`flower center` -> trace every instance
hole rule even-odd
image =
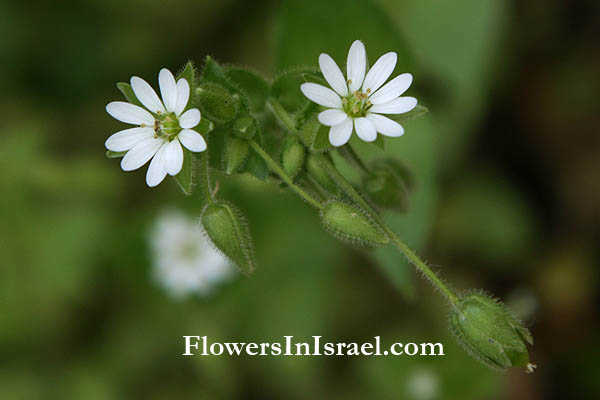
[[[154,128],[155,134],[155,138],[162,138],[168,141],[175,139],[181,130],[177,116],[172,112],[170,113],[157,113],[155,119]]]
[[[368,98],[370,94],[370,89],[368,89],[366,93],[361,91],[356,91],[353,93],[342,99],[342,106],[345,113],[352,118],[356,118],[365,117],[372,105]]]

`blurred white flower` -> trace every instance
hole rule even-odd
[[[109,103],[106,107],[107,112],[117,120],[138,126],[115,133],[106,140],[105,145],[108,150],[116,152],[127,152],[122,159],[121,168],[125,171],[136,170],[152,159],[146,175],[146,181],[149,187],[157,186],[168,174],[173,176],[178,174],[182,168],[184,155],[181,145],[193,152],[203,152],[207,147],[204,138],[197,132],[192,129],[198,125],[201,118],[200,111],[194,107],[184,112],[190,98],[190,86],[186,79],[181,78],[176,82],[172,73],[164,67],[159,74],[159,83],[162,101],[151,86],[144,80],[136,76],[132,77],[130,81],[134,94],[146,109],[131,103],[119,101]]]
[[[411,85],[413,78],[411,74],[405,73],[396,77],[382,87],[394,70],[397,60],[397,55],[394,51],[382,55],[368,71],[365,47],[361,41],[355,40],[349,51],[347,61],[347,80],[343,75],[335,61],[328,54],[322,53],[319,58],[319,63],[322,74],[332,89],[315,83],[305,83],[301,85],[301,90],[305,96],[315,103],[328,108],[320,113],[318,117],[321,124],[331,127],[329,133],[329,141],[334,146],[341,146],[348,142],[354,129],[360,139],[366,142],[372,142],[376,140],[378,132],[386,136],[397,137],[403,135],[404,129],[400,124],[380,114],[399,114],[407,112],[415,108],[418,100],[413,97],[400,97]]]
[[[417,369],[409,376],[406,385],[406,390],[410,398],[417,400],[430,400],[438,396],[439,388],[439,379],[435,373],[428,369]]]
[[[150,236],[150,242],[153,258],[153,276],[157,283],[163,287],[175,298],[183,298],[191,294],[208,295],[222,282],[232,277],[234,269],[225,257],[215,250],[204,233],[199,223],[178,211],[172,210],[166,210],[159,215]]]

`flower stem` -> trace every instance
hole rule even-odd
[[[411,250],[383,220],[378,214],[335,167],[322,153],[312,152],[323,169],[353,201],[363,208],[384,231],[390,240],[419,271],[423,273],[436,288],[457,308],[459,299],[447,285],[438,277],[436,273]],[[298,135],[299,133],[293,118],[276,99],[270,98],[268,101],[269,106],[279,121],[291,132]]]
[[[198,157],[200,160],[200,165],[201,165],[198,184],[202,197],[209,205],[214,203],[213,194],[213,189],[211,188],[210,175],[209,156],[207,151],[199,153]]]
[[[287,175],[283,170],[264,150],[257,142],[253,140],[248,141],[254,151],[266,162],[270,169],[274,172],[297,194],[306,201],[313,206],[318,209],[322,209],[323,208],[322,204],[293,182],[292,178]]]

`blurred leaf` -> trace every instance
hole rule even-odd
[[[118,158],[122,157],[127,153],[126,151],[120,152],[116,152],[108,150],[105,152],[107,158]]]

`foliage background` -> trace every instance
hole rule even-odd
[[[2,81],[0,132],[0,399],[326,398],[483,399],[599,398],[598,361],[598,243],[600,215],[600,142],[598,134],[600,101],[599,2],[590,1],[545,1],[509,2],[498,0],[243,1],[74,0],[0,3],[0,74]],[[150,281],[147,234],[155,215],[166,205],[175,205],[197,216],[197,198],[183,198],[173,181],[152,190],[145,186],[142,171],[124,174],[115,160],[104,159],[103,141],[121,126],[104,112],[105,103],[120,97],[114,85],[136,73],[155,85],[157,72],[163,65],[175,71],[190,58],[198,62],[208,53],[223,62],[247,65],[271,78],[280,68],[299,63],[315,65],[320,51],[343,61],[352,39],[364,39],[371,62],[385,51],[396,50],[401,58],[396,72],[411,71],[415,77],[414,93],[431,111],[426,117],[406,124],[407,135],[388,144],[387,151],[405,161],[418,179],[408,215],[386,215],[403,237],[460,289],[480,287],[501,296],[532,328],[536,342],[531,355],[540,367],[531,377],[518,370],[499,376],[470,359],[447,334],[443,303],[389,248],[370,254],[350,249],[323,232],[314,211],[291,195],[246,176],[223,182],[222,193],[239,205],[250,221],[260,268],[250,279],[238,278],[210,298],[174,302]],[[318,334],[332,341],[366,341],[378,334],[386,341],[443,341],[448,356],[433,359],[422,357],[189,357],[181,357],[183,334],[207,335],[214,341],[279,341],[284,334],[302,340]],[[362,147],[365,158],[383,156],[375,146]],[[418,392],[419,382],[433,390]]]

